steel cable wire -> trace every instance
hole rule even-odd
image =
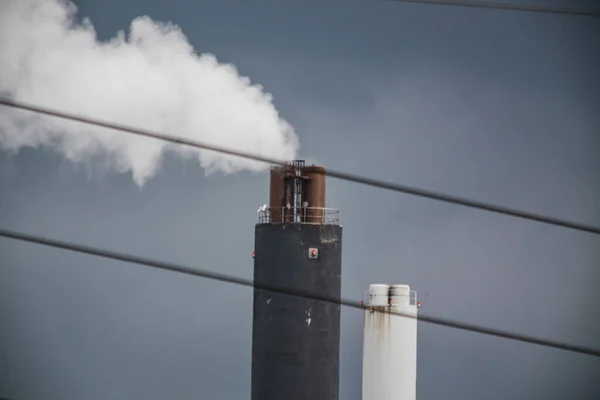
[[[454,6],[460,7],[477,8],[511,11],[543,13],[570,15],[586,16],[591,17],[600,17],[600,10],[568,7],[556,6],[545,4],[528,4],[508,2],[468,0],[384,0],[391,2],[424,4],[431,5]]]
[[[453,204],[511,216],[557,226],[596,234],[600,234],[600,227],[574,222],[486,203],[398,184],[326,168],[325,175],[342,180],[393,191]],[[274,165],[285,165],[285,161],[261,156],[254,154],[214,145],[194,140],[175,137],[159,133],[72,114],[47,108],[0,98],[0,105],[60,118],[120,131],[127,133],[206,150],[253,160]]]
[[[100,257],[184,274],[243,286],[256,288],[289,295],[331,303],[357,309],[364,309],[364,305],[357,301],[324,296],[306,291],[277,286],[260,282],[255,282],[250,279],[190,267],[122,253],[45,238],[4,229],[0,229],[0,237],[2,237]],[[459,322],[448,319],[423,315],[416,316],[395,311],[390,313],[396,316],[416,319],[419,321],[461,330],[522,342],[588,355],[595,357],[600,357],[600,349],[592,348],[538,338],[530,336],[467,323]]]

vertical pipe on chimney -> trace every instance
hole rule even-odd
[[[313,166],[304,167],[304,174],[306,177],[306,190],[304,198],[308,205],[306,213],[306,222],[320,224],[324,223],[326,202],[326,181],[325,168],[320,166]]]
[[[270,172],[270,185],[269,206],[270,220],[274,223],[279,223],[283,222],[283,212],[285,205],[285,191],[286,187],[285,180],[285,170],[282,168],[272,168]]]

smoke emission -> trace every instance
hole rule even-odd
[[[1,0],[0,5],[0,95],[16,100],[127,125],[241,150],[277,159],[294,159],[299,147],[298,140],[292,127],[279,116],[270,96],[261,86],[252,84],[248,78],[240,76],[234,66],[219,63],[212,54],[197,54],[178,27],[142,16],[133,20],[127,32],[118,32],[111,40],[99,42],[90,21],[76,22],[77,8],[71,1],[52,0]],[[186,158],[196,158],[206,173],[216,172],[231,173],[243,170],[259,171],[267,167],[264,163],[168,144],[157,140],[137,137],[124,133],[0,107],[0,148],[14,152],[24,147],[52,147],[73,162],[100,160],[116,172],[131,172],[134,180],[140,186],[155,175],[166,152],[172,152]]]

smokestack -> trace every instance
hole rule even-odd
[[[342,228],[339,224],[339,210],[326,209],[326,200],[324,168],[319,166],[305,166],[304,161],[298,160],[271,169],[269,207],[259,211],[259,222],[255,228],[254,281],[279,287],[301,290],[336,299],[341,297],[341,268]],[[338,400],[339,383],[340,309],[338,305],[281,294],[254,288],[252,355],[252,400],[305,400]]]
[[[416,317],[419,305],[415,291],[411,291],[410,286],[406,285],[396,285],[374,284],[369,286],[364,312],[362,400],[416,400],[417,362],[417,320],[393,314],[393,312],[412,315]]]

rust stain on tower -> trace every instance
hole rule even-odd
[[[281,167],[277,168],[275,167],[271,169],[270,180],[269,210],[270,216],[270,220],[273,221],[283,222],[283,211],[286,204],[285,187],[286,176],[285,169]]]
[[[283,166],[276,166],[271,168],[269,205],[270,223],[300,222],[304,223],[323,224],[326,218],[326,179],[324,167],[312,165],[307,167],[302,159],[287,163]]]

